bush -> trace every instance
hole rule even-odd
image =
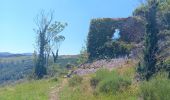
[[[109,79],[108,77],[108,79],[101,82],[99,86],[99,91],[105,93],[110,93],[114,94],[119,91],[122,91],[129,86],[131,82],[128,80],[123,79],[123,78],[118,77],[114,79]]]
[[[87,48],[86,47],[82,47],[81,52],[80,50],[80,54],[78,58],[77,63],[80,65],[86,63],[88,61],[88,57]]]
[[[69,81],[69,86],[75,86],[81,84],[83,79],[81,76],[75,75],[77,76],[73,76]]]
[[[132,44],[121,41],[111,41],[106,43],[105,44],[104,46],[105,50],[104,55],[108,57],[109,59],[109,57],[112,58],[116,57],[129,55],[133,47],[133,45]]]
[[[158,76],[156,78],[149,80],[151,81],[145,82],[143,84],[142,83],[140,87],[141,91],[141,95],[144,100],[169,100],[170,96],[170,79],[169,81],[166,77]]]
[[[58,77],[55,77],[53,78],[49,81],[56,82],[59,80]]]
[[[52,65],[48,67],[47,71],[48,75],[52,77],[56,76],[56,77],[65,75],[69,72],[68,71],[65,67],[61,67],[60,65],[56,64],[52,64]]]
[[[131,80],[128,78],[121,76],[117,73],[115,71],[111,71],[111,72],[107,70],[99,70],[98,72],[97,70],[96,76],[92,78],[90,82],[91,82],[91,86],[97,90],[97,92],[105,93],[109,93],[114,94],[117,92],[122,91],[126,88],[131,84]]]
[[[99,80],[94,77],[94,78],[91,79],[90,82],[91,87],[94,89],[96,88],[99,82]]]

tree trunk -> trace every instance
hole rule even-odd
[[[53,58],[54,63],[56,63],[58,58],[58,51],[57,49],[56,53],[52,52]]]

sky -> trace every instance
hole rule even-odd
[[[62,55],[69,55],[78,54],[83,46],[85,45],[85,43],[88,33],[91,19],[96,18],[119,18],[131,16],[134,10],[139,4],[139,0],[0,0],[0,52],[23,53],[30,53],[34,51],[35,40],[36,34],[33,30],[36,26],[35,23],[35,19],[37,15],[40,11],[44,10],[45,12],[54,11],[54,20],[56,21],[65,22],[69,24],[61,34],[62,35],[64,35],[66,39],[62,44],[60,48],[59,54]]]

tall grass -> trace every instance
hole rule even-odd
[[[23,83],[18,84],[14,86],[8,86],[1,88],[0,89],[0,100],[48,100],[49,96],[48,98],[49,92],[51,87],[56,86],[54,85],[58,82],[51,80],[41,80],[37,81],[31,81]]]
[[[143,82],[140,87],[141,91],[141,95],[144,100],[170,100],[170,80],[163,74],[165,73],[162,73],[160,74],[149,81],[147,82]]]
[[[97,89],[97,91],[103,93],[108,93],[106,94],[110,93],[114,95],[115,94],[118,92],[120,92],[127,88],[131,83],[131,79],[126,77],[127,76],[122,76],[117,73],[118,72],[112,71],[111,72],[105,69],[101,69],[103,70],[99,70],[96,74],[96,76],[91,79],[91,86],[92,84],[92,86],[98,88]],[[95,84],[96,86],[94,86],[93,85],[92,83],[94,83],[93,80],[96,80],[94,81],[98,80],[98,82],[99,83]]]
[[[132,84],[130,85],[132,79],[131,75],[132,76],[136,73],[133,70],[134,67],[130,67],[126,68],[122,67],[120,70],[121,70],[121,73],[117,72],[118,70],[115,71],[109,71],[105,69],[100,70],[98,71],[94,74],[82,76],[83,78],[82,82],[80,84],[76,85],[73,87],[68,84],[63,88],[59,95],[60,96],[60,100],[137,100],[138,98],[139,88],[138,84]],[[131,72],[133,73],[130,73]],[[115,85],[112,85],[113,84]]]
[[[81,84],[83,79],[81,76],[76,76],[78,75],[74,76],[70,79],[69,80],[69,86],[75,86]]]

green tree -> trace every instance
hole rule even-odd
[[[166,63],[166,62],[169,58],[170,42],[170,0],[158,0],[156,1],[160,3],[159,4],[157,10],[157,25],[159,30],[158,37],[158,45],[157,62],[157,71],[162,70],[166,70],[170,73],[170,70],[169,63]],[[148,9],[149,9],[150,5],[148,5],[146,4],[150,2],[154,0],[145,0],[146,3],[142,3],[141,6],[138,7],[134,12],[134,16],[141,16],[139,17],[144,18]],[[143,67],[139,68],[139,70],[143,69],[141,68]],[[168,75],[170,76],[170,74]],[[144,73],[144,70],[143,71]]]
[[[38,51],[37,49],[38,57],[36,62],[35,71],[36,72],[34,72],[37,78],[41,78],[48,73],[47,72],[45,65],[46,64],[45,60],[46,62],[45,54],[46,38],[46,34],[49,26],[52,20],[52,14],[48,20],[48,16],[44,14],[43,10],[37,17],[36,21],[37,29],[35,29],[35,31],[37,34],[37,44],[36,42],[37,46],[36,44]]]
[[[37,40],[36,45],[38,56],[36,63],[35,70],[35,72],[34,72],[37,77],[37,78],[41,78],[48,73],[47,72],[46,68],[49,66],[49,62],[50,54],[52,53],[54,60],[54,62],[56,62],[58,55],[58,53],[61,42],[62,41],[66,38],[65,37],[61,35],[59,35],[60,31],[61,33],[67,25],[68,24],[55,21],[53,23],[53,12],[51,12],[47,14],[43,13],[45,12],[43,10],[37,17],[36,21],[37,29],[35,29],[35,31],[37,34]]]
[[[144,72],[144,76],[146,79],[147,80],[151,79],[150,78],[156,71],[157,57],[156,59],[158,48],[158,35],[156,35],[160,32],[159,31],[157,27],[157,22],[156,18],[158,6],[158,4],[157,0],[150,0],[148,3],[148,7],[149,7],[147,12],[146,15],[146,19],[147,23],[146,28],[145,45],[143,62]]]
[[[63,23],[55,21],[54,24],[51,25],[48,30],[47,37],[47,44],[49,48],[49,51],[51,51],[53,58],[54,63],[56,63],[58,57],[58,53],[60,48],[61,43],[65,40],[65,37],[64,36],[59,34],[60,33],[64,30],[67,25],[67,23]]]
[[[87,49],[84,45],[80,51],[80,53],[77,63],[81,65],[82,64],[86,63],[88,60],[88,56]]]

